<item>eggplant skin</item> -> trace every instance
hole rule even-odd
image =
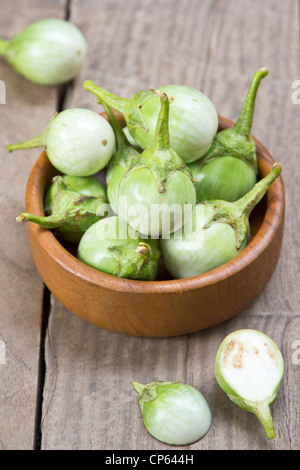
[[[85,39],[80,30],[70,22],[58,19],[53,19],[49,18],[38,21],[28,26],[21,32],[10,40],[5,55],[7,60],[16,72],[30,81],[43,85],[55,85],[67,82],[76,76],[83,65],[86,56],[87,48],[87,44]]]
[[[195,162],[188,165],[192,172],[196,191],[197,203],[214,199],[224,200],[230,202],[234,202],[246,194],[257,182],[257,176],[255,171],[250,165],[239,159],[233,156],[224,156],[211,161],[202,166],[200,161]]]
[[[218,117],[216,109],[214,105],[206,95],[195,88],[184,85],[178,85],[174,84],[161,87],[157,89],[167,94],[170,99],[170,118],[169,122],[170,140],[172,147],[186,164],[195,161],[204,156],[211,146],[218,129]],[[143,148],[148,148],[153,144],[157,119],[159,112],[159,99],[155,97],[145,102],[141,109],[144,122],[149,130],[146,132],[137,125],[132,128],[128,125],[129,131],[138,144]]]
[[[195,206],[196,196],[194,186],[189,176],[181,171],[176,170],[170,179],[166,190],[159,192],[157,181],[149,168],[145,167],[133,171],[121,181],[119,194],[120,196],[120,210],[124,215],[127,221],[133,228],[141,233],[155,238],[162,235],[167,235],[183,226],[186,213]],[[122,206],[122,201],[125,201],[126,205]],[[136,206],[136,212],[132,210]]]
[[[214,224],[207,228],[203,228],[213,215],[213,206],[202,204],[198,204],[193,215],[185,225],[181,237],[179,233],[174,234],[168,239],[161,238],[160,244],[163,261],[169,273],[175,278],[179,279],[191,277],[202,274],[220,266],[232,259],[245,248],[247,242],[244,242],[238,251],[236,247],[236,235],[234,229],[227,223],[222,222]],[[197,228],[195,225],[197,219]]]
[[[158,272],[160,259],[160,252],[157,240],[152,240],[147,238],[141,239],[138,234],[131,231],[124,221],[122,222],[118,216],[113,216],[101,220],[90,227],[85,233],[81,239],[78,248],[78,259],[90,266],[98,270],[111,275],[124,278],[151,281],[155,280]],[[145,250],[138,250],[142,247]],[[122,233],[125,228],[126,232]]]

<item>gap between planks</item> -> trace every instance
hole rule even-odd
[[[33,443],[33,450],[41,450],[42,438],[42,418],[43,398],[43,394],[46,372],[45,349],[45,343],[51,310],[51,293],[45,284],[43,290],[43,296],[41,312],[41,323],[40,342],[39,355],[38,370],[37,391],[36,408],[35,423]],[[56,103],[57,102],[56,108],[57,112],[63,111],[69,89],[72,83],[68,83],[58,86]],[[71,7],[72,0],[66,0],[65,7],[65,15],[64,19],[68,21],[70,17]]]

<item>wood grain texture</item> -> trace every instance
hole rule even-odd
[[[282,164],[287,200],[284,240],[279,262],[272,279],[256,301],[235,318],[200,332],[173,338],[152,339],[121,335],[105,331],[86,322],[70,312],[53,295],[45,348],[46,372],[44,388],[39,393],[43,400],[41,427],[41,449],[130,449],[168,450],[172,448],[157,441],[146,432],[131,381],[180,380],[198,388],[209,401],[213,416],[211,429],[202,440],[184,449],[299,450],[300,365],[295,359],[295,341],[300,340],[298,203],[299,173],[298,169],[300,106],[291,103],[291,82],[300,78],[299,1],[261,0],[176,0],[69,0],[70,19],[84,32],[89,44],[88,59],[80,74],[67,91],[64,107],[81,106],[100,111],[100,107],[82,86],[83,80],[90,79],[113,92],[130,97],[142,88],[155,87],[170,83],[182,83],[199,88],[210,96],[219,113],[235,121],[253,73],[262,66],[268,67],[271,73],[263,82],[258,93],[253,133]],[[24,201],[25,187],[30,168],[39,154],[38,150],[7,156],[4,151],[5,142],[20,141],[40,132],[55,109],[58,90],[50,89],[48,93],[16,76],[0,58],[0,77],[7,85],[7,106],[1,105],[0,128],[2,169],[0,211],[3,230],[1,253],[1,310],[0,337],[8,346],[8,364],[0,367],[0,439],[2,448],[31,448],[34,438],[34,424],[42,292],[42,283],[34,267],[24,226],[15,228],[14,219]],[[239,328],[255,328],[270,336],[281,349],[285,362],[285,373],[277,402],[271,407],[277,438],[269,442],[255,416],[236,407],[218,386],[213,375],[213,365],[218,346],[226,335]],[[18,0],[14,2],[1,2],[1,35],[17,32],[26,23],[40,17],[65,15],[65,3],[61,0],[46,2],[31,0],[25,6]]]
[[[297,380],[297,368],[290,363],[290,340],[298,320],[296,316],[292,318],[281,315],[274,316],[263,312],[261,316],[250,316],[245,324],[245,314],[223,325],[211,328],[206,331],[174,338],[161,339],[138,338],[130,336],[125,337],[96,328],[67,311],[58,301],[54,300],[47,340],[47,360],[48,368],[44,406],[44,419],[42,425],[44,449],[130,449],[168,450],[173,448],[156,441],[144,430],[136,393],[132,388],[131,381],[136,380],[146,384],[149,380],[179,380],[191,384],[200,390],[209,402],[213,415],[212,427],[206,436],[198,442],[185,448],[201,450],[210,449],[248,449],[259,450],[297,448],[299,441],[295,411],[297,404],[297,395],[291,384]],[[218,386],[212,373],[214,361],[218,346],[226,335],[235,329],[244,328],[246,323],[247,328],[254,328],[269,333],[281,349],[288,367],[285,373],[285,380],[277,401],[272,407],[273,418],[277,436],[275,440],[268,442],[255,416],[236,408]]]
[[[50,115],[55,111],[57,96],[56,88],[43,88],[33,84],[15,74],[10,66],[0,57],[0,78],[6,85],[6,104],[1,104],[0,127],[1,186],[0,193],[1,252],[0,288],[1,307],[0,318],[0,338],[6,345],[6,363],[0,366],[0,449],[32,449],[34,444],[39,358],[42,303],[43,297],[43,284],[35,268],[31,255],[26,230],[16,226],[15,218],[24,209],[25,191],[27,180],[32,166],[40,151],[23,151],[12,155],[6,153],[5,146],[10,143],[25,140],[41,132]],[[25,5],[22,1],[15,1],[10,4],[2,0],[0,4],[0,30],[2,39],[8,39],[32,22],[47,16],[63,17],[65,8],[61,0],[42,5],[40,1],[32,0]]]
[[[99,111],[99,107],[83,90],[81,84],[85,77],[114,92],[130,97],[141,88],[154,87],[167,83],[179,82],[200,88],[210,96],[220,113],[234,120],[238,115],[252,75],[258,67],[267,66],[271,73],[259,89],[253,132],[283,164],[283,178],[286,183],[288,203],[283,251],[277,268],[270,282],[258,299],[236,318],[204,331],[175,338],[163,339],[136,338],[98,330],[72,315],[56,299],[53,304],[48,334],[44,421],[42,426],[44,448],[131,449],[170,449],[151,437],[144,429],[136,395],[131,386],[131,381],[174,380],[180,379],[196,387],[209,399],[213,414],[213,424],[208,434],[190,449],[299,449],[299,418],[296,411],[299,406],[299,396],[296,385],[299,381],[299,367],[292,362],[293,342],[300,337],[299,316],[299,275],[296,255],[297,233],[295,229],[300,214],[295,205],[297,186],[296,156],[298,149],[299,109],[290,100],[290,84],[299,74],[299,17],[298,2],[281,3],[275,0],[270,3],[230,1],[197,1],[187,2],[131,1],[125,3],[103,1],[100,9],[97,2],[72,2],[71,19],[83,29],[91,45],[89,61],[67,97],[66,106],[83,105]],[[272,408],[278,438],[268,443],[256,418],[233,405],[217,385],[213,373],[213,365],[218,346],[226,335],[237,328],[255,328],[264,332],[276,341],[284,355],[286,370],[279,398]]]

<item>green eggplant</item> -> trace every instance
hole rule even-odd
[[[192,172],[197,196],[197,203],[207,200],[214,199],[226,200],[232,202],[238,199],[248,192],[254,185],[257,181],[257,165],[256,144],[251,134],[257,90],[261,81],[268,73],[267,69],[261,68],[253,76],[240,116],[233,127],[221,131],[217,133],[210,148],[206,154],[198,160],[188,165]]]
[[[74,24],[69,21],[56,18],[44,18],[28,25],[20,32],[12,37],[10,40],[0,39],[0,53],[17,73],[34,83],[51,86],[65,83],[75,78],[83,65],[87,51],[87,43],[85,38],[81,32]]]
[[[143,239],[133,230],[118,216],[113,216],[101,220],[91,226],[82,237],[78,246],[78,259],[90,266],[98,270],[117,277],[139,280],[146,280],[150,281],[155,280],[158,272],[160,259],[160,253],[157,240]]]
[[[104,184],[94,176],[82,177],[64,175],[53,177],[52,183],[46,193],[44,201],[44,209],[46,216],[39,216],[25,212],[21,213],[17,218],[17,222],[33,222],[47,229],[52,229],[55,236],[63,240],[78,243],[84,233],[90,226],[104,217],[109,213],[109,206],[106,193],[106,188]]]
[[[170,99],[170,116],[169,123],[170,141],[173,148],[185,163],[191,162],[200,159],[209,149],[218,130],[218,117],[216,109],[210,99],[204,94],[198,90],[189,86],[173,84],[157,88],[160,92],[165,93]],[[141,91],[130,99],[117,96],[87,80],[83,85],[86,90],[96,95],[100,103],[105,103],[123,115],[129,132],[137,145],[144,149],[151,147],[155,136],[156,124],[160,110],[160,101],[155,90],[151,89]]]
[[[134,159],[124,175],[119,186],[119,203],[120,215],[136,230],[142,234],[155,238],[178,229],[183,225],[185,219],[192,210],[195,204],[196,198],[195,190],[190,171],[183,161],[174,150],[170,144],[169,131],[169,97],[164,93],[158,90],[156,91],[161,101],[161,108],[157,122],[155,137],[152,146],[142,152],[138,158]]]
[[[274,164],[269,174],[258,182],[246,195],[234,202],[215,200],[206,201],[196,205],[192,215],[188,220],[182,230],[171,234],[169,238],[163,236],[160,242],[160,246],[165,267],[174,278],[186,278],[202,274],[220,266],[232,259],[242,251],[248,244],[250,233],[249,216],[253,209],[262,198],[272,183],[281,173],[281,164]]]
[[[211,425],[212,419],[211,411],[208,403],[200,391],[189,385],[177,382],[155,381],[145,385],[138,382],[132,382],[132,386],[138,394],[138,402],[141,410],[144,426],[151,435],[162,442],[172,445],[186,445],[194,443],[203,437],[208,431]]]
[[[53,116],[50,120],[42,133],[26,141],[14,144],[10,144],[6,146],[8,152],[30,148],[34,148],[43,147],[47,153],[48,158],[52,164],[60,173],[75,176],[92,176],[106,167],[113,155],[115,148],[115,136],[112,128],[109,122],[102,116],[91,110],[83,108],[71,108],[62,111]]]
[[[223,390],[234,403],[244,410],[255,414],[262,425],[265,431],[267,439],[274,439],[276,434],[270,409],[270,405],[276,401],[283,376],[284,370],[284,361],[281,352],[275,343],[267,336],[260,331],[248,329],[242,329],[230,333],[222,342],[218,350],[215,361],[215,375],[218,383]]]

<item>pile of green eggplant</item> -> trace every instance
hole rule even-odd
[[[106,113],[106,117],[88,109],[76,108],[65,110],[52,117],[42,133],[24,142],[6,146],[9,152],[25,148],[44,147],[51,162],[58,172],[45,196],[45,217],[23,212],[17,218],[18,222],[30,221],[50,230],[59,238],[77,244],[77,256],[81,261],[98,270],[118,277],[148,281],[156,280],[161,263],[173,278],[186,278],[202,274],[222,265],[238,255],[248,244],[250,234],[249,215],[281,172],[281,164],[275,164],[268,175],[261,179],[258,173],[256,146],[251,133],[257,91],[262,80],[269,72],[263,67],[254,74],[239,117],[233,127],[218,131],[218,113],[211,100],[197,89],[183,85],[170,85],[156,89],[142,90],[130,99],[117,96],[87,80],[83,85],[86,90],[94,95]],[[117,117],[118,112],[122,116],[125,127]],[[105,183],[99,177],[99,172],[105,175]]]

